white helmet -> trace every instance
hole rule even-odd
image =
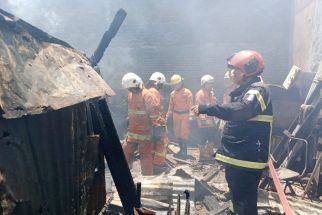
[[[137,75],[134,73],[128,73],[124,75],[122,79],[122,87],[126,89],[131,88],[139,87],[141,88],[142,79]]]
[[[162,73],[158,72],[154,72],[151,76],[149,80],[157,82],[155,83],[157,84],[164,84],[166,82],[166,78]]]
[[[210,75],[205,75],[201,77],[201,86],[203,86],[207,83],[214,83],[214,78]]]

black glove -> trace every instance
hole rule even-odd
[[[160,140],[162,135],[165,131],[165,129],[166,131],[165,126],[153,126],[153,135],[152,137],[153,141],[158,141]]]

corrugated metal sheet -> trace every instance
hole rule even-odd
[[[0,9],[0,103],[3,118],[17,118],[27,114],[36,114],[45,112],[49,110],[55,110],[73,105],[92,98],[107,95],[114,95],[114,92],[90,65],[88,58],[82,53],[72,48],[66,43],[50,36],[38,29]]]
[[[28,116],[16,119],[6,119],[0,118],[0,175],[3,174],[6,180],[5,185],[8,189],[4,194],[0,189],[0,196],[11,194],[14,200],[13,214],[91,214],[89,207],[93,210],[99,210],[103,205],[92,207],[90,206],[91,198],[97,198],[99,193],[105,194],[104,186],[95,179],[98,174],[104,174],[104,163],[102,172],[95,172],[95,168],[102,164],[102,160],[98,161],[98,136],[87,136],[87,131],[85,102],[69,107],[43,114]],[[93,194],[92,189],[99,184],[101,186]],[[25,204],[27,208],[21,211],[19,204]],[[0,207],[0,212],[4,208],[2,203]]]
[[[180,193],[180,205],[181,205],[179,214],[185,214],[186,210],[186,203],[187,201],[185,197],[184,191],[186,190],[189,192],[190,196],[189,201],[190,205],[189,212],[190,212],[189,215],[193,215],[196,214],[194,201],[195,187],[195,179],[187,179],[176,176],[172,176],[168,177],[173,181],[173,195],[172,193],[174,206],[175,210],[177,208],[178,200],[178,196]]]

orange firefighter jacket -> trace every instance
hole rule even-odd
[[[183,87],[179,90],[173,90],[170,95],[169,107],[168,111],[168,115],[170,115],[174,113],[177,114],[185,114],[189,115],[190,111],[191,106],[192,108],[193,103],[192,98],[192,94],[190,90],[184,87]]]
[[[202,88],[196,93],[195,98],[195,104],[198,105],[215,105],[216,103],[216,98],[212,90],[208,91],[206,89]],[[205,114],[200,114],[197,119],[197,123],[199,128],[201,128],[214,127],[215,125],[214,117],[210,116],[208,116]]]
[[[152,126],[160,125],[158,124],[159,113],[158,100],[146,89],[144,87],[141,92],[135,93],[129,92],[128,97],[128,113],[129,121],[127,137],[127,141],[130,142],[142,143],[151,141],[152,137]]]
[[[157,102],[158,109],[159,115],[157,119],[155,120],[161,125],[165,125],[166,123],[165,115],[164,112],[164,108],[162,102],[162,98],[160,92],[154,87],[150,87],[152,88],[149,88],[150,93],[154,96]]]
[[[172,117],[173,121],[173,127],[174,135],[178,138],[185,140],[189,140],[189,132],[190,128],[189,123],[189,119],[191,115],[193,114],[189,111],[193,104],[192,94],[190,90],[184,87],[179,90],[175,90],[171,92],[170,97],[169,106],[167,116],[167,118]]]

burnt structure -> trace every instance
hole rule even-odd
[[[113,91],[92,67],[87,57],[64,42],[50,36],[38,29],[4,11],[0,10],[0,104],[1,108],[0,127],[0,214],[90,214],[99,212],[105,202],[104,164],[102,156],[99,152],[99,135],[88,133],[88,116],[86,112],[86,102],[91,99],[114,95]]]

